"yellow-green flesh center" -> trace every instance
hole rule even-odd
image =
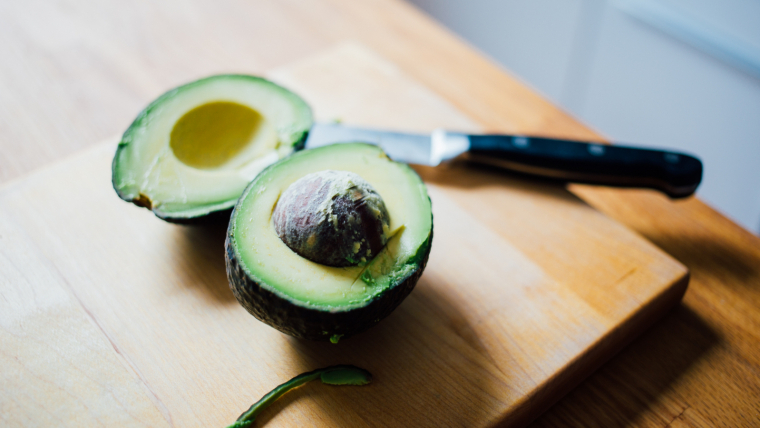
[[[271,127],[266,122],[263,116],[256,111],[246,106],[233,102],[219,101],[204,104],[194,108],[183,115],[175,124],[170,134],[170,146],[176,158],[186,165],[200,169],[213,169],[238,166],[231,162],[246,149],[256,138],[259,133],[268,134],[272,133]]]

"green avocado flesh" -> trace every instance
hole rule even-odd
[[[372,325],[392,311],[411,290],[424,269],[431,247],[433,226],[431,204],[424,184],[416,173],[407,165],[391,161],[377,146],[360,143],[332,145],[296,153],[264,170],[248,187],[238,201],[229,224],[227,242],[227,266],[231,287],[238,300],[256,317],[285,332],[298,337],[325,340],[347,337]],[[333,267],[311,261],[299,255],[286,245],[275,231],[272,214],[282,193],[293,183],[305,175],[324,170],[347,171],[357,174],[372,186],[384,201],[390,220],[387,243],[375,257],[360,266]]]
[[[141,112],[124,134],[115,155],[112,167],[113,186],[121,198],[152,210],[160,217],[170,220],[194,219],[232,208],[247,184],[263,169],[301,147],[312,124],[311,110],[303,100],[288,90],[262,78],[242,75],[218,75],[199,80],[174,89],[162,95]]]

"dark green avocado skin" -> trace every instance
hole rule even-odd
[[[189,226],[219,226],[228,223],[232,212],[232,208],[222,210],[209,212],[208,214],[197,217],[185,218],[168,217],[154,211],[154,213],[157,217],[170,223]]]
[[[268,290],[249,277],[238,261],[234,248],[232,235],[233,230],[231,221],[225,243],[226,270],[230,286],[237,300],[248,312],[261,321],[286,334],[299,338],[320,341],[327,341],[334,335],[341,335],[341,340],[362,332],[368,329],[390,314],[411,292],[422,274],[427,263],[432,245],[433,232],[431,227],[430,236],[420,250],[418,266],[407,278],[363,306],[346,311],[335,311],[323,310],[301,306]]]

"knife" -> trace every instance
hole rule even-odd
[[[359,128],[330,123],[317,123],[312,127],[305,145],[307,149],[336,143],[351,142],[365,142],[380,146],[391,159],[401,162],[429,166],[435,166],[456,159],[497,166],[510,171],[571,182],[620,187],[637,187],[655,189],[673,198],[684,198],[693,194],[701,182],[703,170],[702,162],[698,158],[684,153],[596,143],[516,135],[479,135],[450,132],[439,129],[430,134],[416,134]]]

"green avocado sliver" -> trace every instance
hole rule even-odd
[[[372,381],[372,377],[371,373],[364,369],[351,365],[336,365],[301,374],[278,386],[255,403],[232,424],[226,428],[244,428],[249,427],[261,412],[287,392],[315,379],[320,378],[323,383],[331,385],[353,385],[357,386],[366,385]]]

